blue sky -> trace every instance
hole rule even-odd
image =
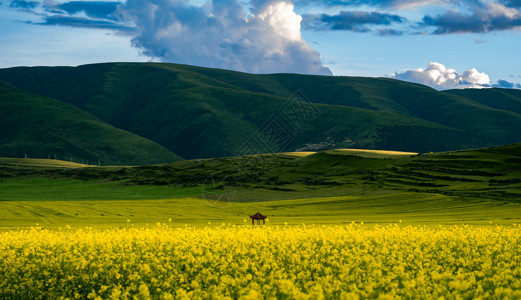
[[[162,61],[228,69],[254,73],[288,72],[310,74],[389,77],[426,84],[438,89],[474,87],[492,87],[521,88],[521,61],[518,57],[521,46],[521,0],[422,0],[418,1],[396,0],[333,0],[327,1],[305,0],[253,0],[249,1],[227,0],[200,1],[178,0],[77,1],[49,0],[0,0],[0,68],[18,66],[51,65],[78,65],[92,63],[118,61]]]

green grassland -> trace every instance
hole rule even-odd
[[[47,227],[70,226],[119,227],[155,225],[159,223],[166,223],[172,226],[197,225],[209,225],[218,226],[223,223],[239,225],[252,223],[248,216],[258,211],[268,216],[268,225],[296,224],[340,224],[354,222],[363,222],[369,224],[382,224],[393,223],[434,225],[443,224],[500,224],[507,225],[521,222],[521,205],[514,203],[506,203],[429,194],[407,193],[362,197],[358,196],[342,196],[244,203],[217,203],[203,199],[190,197],[150,200],[90,200],[68,201],[0,201],[0,206],[3,212],[0,221],[0,227],[6,228],[24,226],[43,226]]]
[[[259,211],[269,216],[269,224],[332,223],[358,222],[373,223],[391,223],[400,221],[412,224],[511,224],[521,222],[521,143],[508,146],[428,154],[400,153],[341,149],[314,153],[285,153],[183,161],[167,164],[130,167],[87,167],[51,160],[13,159],[0,159],[0,227],[29,226],[37,224],[49,226],[114,226],[140,226],[171,220],[172,225],[222,223],[243,224],[250,214]]]

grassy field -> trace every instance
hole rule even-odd
[[[38,201],[36,202],[61,200],[66,201],[72,201],[83,200],[87,201],[102,200],[132,200],[155,199],[164,199],[195,196],[200,196],[202,193],[202,187],[183,188],[164,186],[136,185],[126,186],[119,183],[107,181],[85,181],[73,179],[30,178],[21,180],[17,179],[4,180],[1,184],[0,200],[5,201]]]
[[[170,220],[177,225],[191,224],[224,223],[241,224],[257,211],[269,216],[271,224],[298,224],[302,223],[329,224],[348,223],[352,221],[370,223],[394,223],[400,221],[410,224],[506,224],[521,223],[521,144],[474,150],[418,155],[414,153],[344,149],[321,152],[291,153],[184,161],[169,164],[135,167],[97,167],[52,160],[16,159],[0,159],[0,211],[4,212],[0,217],[0,227],[32,226],[36,224],[52,226],[90,226],[128,226],[128,221],[137,226]]]
[[[87,226],[103,227],[120,226],[144,226],[148,224],[167,223],[174,226],[193,225],[206,225],[210,222],[215,225],[226,223],[238,225],[250,223],[249,216],[258,211],[268,216],[268,225],[297,224],[340,224],[353,222],[363,222],[369,224],[386,224],[391,223],[418,224],[521,224],[521,204],[492,201],[462,199],[441,195],[410,193],[401,193],[389,195],[361,197],[357,196],[344,196],[243,203],[201,199],[201,190],[197,188],[190,190],[170,191],[163,190],[164,196],[179,197],[167,199],[146,199],[147,195],[153,194],[148,189],[136,189],[134,193],[127,192],[118,194],[120,199],[104,200],[95,194],[91,200],[61,201],[52,200],[42,201],[0,201],[0,209],[3,213],[0,218],[0,227],[36,226],[61,227],[66,225],[78,227]],[[194,197],[186,197],[182,193],[194,193]],[[98,187],[100,191],[108,186]],[[126,198],[135,200],[122,200]]]

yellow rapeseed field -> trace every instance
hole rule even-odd
[[[282,299],[432,299],[521,299],[521,232],[517,226],[404,226],[400,224],[384,226],[356,224],[329,226],[302,225],[294,226],[220,226],[171,228],[163,224],[143,228],[95,229],[91,228],[73,229],[69,228],[53,229],[35,228],[1,231],[0,236],[0,299],[58,299],[62,298],[95,299]]]

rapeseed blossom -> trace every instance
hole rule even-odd
[[[392,299],[405,298],[428,299],[521,298],[521,233],[517,226],[413,226],[391,225],[387,226],[352,224],[346,225],[301,225],[267,226],[231,225],[174,228],[159,222],[156,227],[99,229],[88,228],[76,229],[67,228],[57,229],[34,228],[0,231],[0,299],[63,299],[252,299]]]

